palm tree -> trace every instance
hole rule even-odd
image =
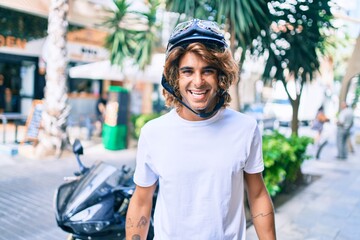
[[[268,48],[269,54],[264,73],[265,79],[278,80],[282,82],[291,103],[293,109],[293,113],[291,125],[292,133],[297,135],[298,127],[298,111],[303,87],[306,82],[312,81],[316,71],[318,71],[320,66],[319,57],[325,54],[328,47],[331,46],[328,36],[333,32],[334,28],[331,23],[333,17],[330,8],[331,0],[320,0],[316,1],[310,0],[298,1],[283,0],[279,1],[272,1],[270,6],[273,22],[271,26],[271,31],[272,43]],[[287,83],[294,80],[296,88],[295,96],[291,96]]]
[[[69,8],[69,0],[52,0],[50,8],[48,23],[48,56],[46,70],[46,78],[45,97],[43,103],[43,116],[42,114],[43,132],[44,136],[39,138],[39,143],[36,150],[38,155],[44,155],[55,150],[56,155],[59,157],[64,147],[69,142],[66,133],[66,122],[70,112],[70,108],[68,104],[66,81],[66,67],[67,63],[66,58],[66,35],[68,23],[67,20],[67,15]]]
[[[234,0],[230,1],[216,0],[196,0],[192,1],[174,0],[166,0],[166,7],[169,11],[187,15],[186,18],[196,18],[213,20],[223,25],[226,32],[230,33],[230,45],[233,55],[239,48],[241,52],[239,62],[239,69],[242,70],[242,65],[245,60],[246,53],[249,49],[253,54],[255,49],[254,40],[257,40],[257,45],[260,46],[260,51],[256,51],[259,53],[263,52],[260,42],[266,45],[269,45],[268,28],[269,30],[270,22],[269,15],[270,15],[266,0]],[[230,92],[232,99],[231,107],[237,110],[240,110],[240,101],[238,87],[239,80],[235,85],[231,87]]]
[[[106,45],[110,52],[110,59],[112,64],[123,66],[125,61],[126,60],[130,59],[134,60],[134,64],[143,70],[146,66],[150,64],[152,55],[155,52],[158,41],[158,35],[160,27],[156,20],[156,13],[160,4],[160,0],[148,0],[147,2],[148,12],[143,12],[130,10],[131,4],[127,3],[129,1],[123,0],[115,0],[116,9],[113,14],[113,17],[107,19],[104,24],[111,31],[106,41]]]

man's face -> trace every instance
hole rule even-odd
[[[180,59],[179,64],[179,87],[180,93],[182,97],[182,101],[195,111],[199,113],[206,112],[210,112],[214,107],[218,99],[217,94],[218,88],[217,71],[215,67],[211,66],[206,62],[202,60],[199,56],[193,53],[188,52]],[[182,107],[179,114],[185,119],[190,120],[201,120],[201,118],[197,116],[188,109],[186,107]]]

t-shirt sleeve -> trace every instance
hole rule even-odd
[[[247,160],[245,164],[244,171],[251,174],[254,173],[258,173],[263,171],[264,170],[264,166],[262,152],[262,139],[261,134],[257,126],[256,125],[251,142],[249,154]]]
[[[138,143],[137,153],[136,160],[136,166],[134,174],[134,182],[138,185],[142,187],[147,187],[152,185],[158,180],[158,176],[157,175],[153,169],[151,161],[151,155],[149,150],[149,146],[147,142],[145,137],[141,133]]]

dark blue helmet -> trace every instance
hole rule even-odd
[[[192,20],[181,23],[176,26],[173,31],[170,37],[166,52],[166,56],[174,48],[178,46],[185,46],[191,43],[195,42],[199,42],[204,44],[208,46],[215,46],[219,49],[224,49],[228,47],[223,34],[220,28],[216,22],[206,20],[192,19]]]

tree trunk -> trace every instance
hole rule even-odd
[[[339,110],[340,108],[340,103],[346,101],[346,97],[348,92],[351,81],[351,80],[355,75],[360,73],[360,60],[359,62],[360,54],[360,34],[357,39],[356,44],[354,48],[354,50],[348,64],[347,70],[344,77],[343,76],[341,87],[339,98]]]
[[[287,89],[287,85],[286,81],[282,81],[282,83],[292,107],[293,112],[292,116],[291,125],[292,134],[297,136],[298,134],[299,123],[298,116],[300,101],[301,96],[304,83],[301,83],[301,86],[295,96],[297,98],[293,99],[292,100],[288,87]]]
[[[36,153],[38,156],[42,156],[55,153],[56,157],[60,157],[62,151],[69,141],[66,132],[66,124],[70,111],[70,107],[68,104],[66,81],[66,68],[67,64],[66,55],[66,36],[68,23],[67,20],[67,15],[69,8],[68,0],[52,0],[49,13],[48,24],[48,48],[45,50],[48,51],[48,56],[46,68],[46,85],[44,91],[45,96],[44,101],[44,108],[42,118],[42,125],[43,129],[38,146],[37,145]]]
[[[299,122],[298,117],[299,108],[300,100],[300,96],[296,96],[298,97],[294,100],[291,100],[292,110],[293,108],[293,113],[292,117],[291,126],[292,134],[298,135]]]

